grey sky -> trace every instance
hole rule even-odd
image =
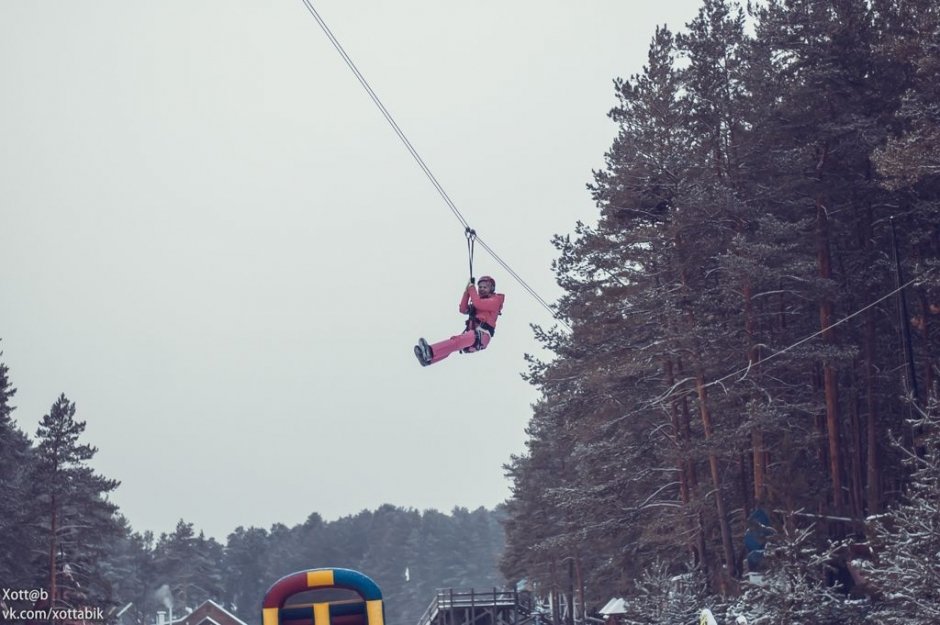
[[[491,349],[421,369],[410,349],[419,335],[437,341],[462,327],[456,308],[468,271],[461,227],[300,2],[102,0],[77,2],[0,2],[0,346],[17,390],[15,417],[30,436],[59,393],[65,392],[88,423],[85,440],[100,448],[94,467],[123,484],[113,497],[136,530],[170,531],[180,517],[222,540],[237,525],[295,524],[316,510],[328,520],[386,503],[419,508],[492,507],[510,494],[500,465],[524,449],[525,428],[536,393],[520,377],[524,353],[539,351],[528,323],[551,324],[551,317],[480,249],[476,274],[491,273],[508,299]],[[351,2],[313,2],[467,220],[509,265],[550,302],[560,293],[552,278],[550,237],[596,217],[586,184],[617,131],[605,114],[615,103],[611,80],[640,71],[656,23],[677,29],[694,16],[699,0],[653,2],[532,0],[459,2],[418,0]]]

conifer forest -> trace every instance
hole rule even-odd
[[[503,542],[500,511],[454,509],[448,515],[432,510],[420,511],[385,505],[327,522],[315,511],[302,523],[292,526],[277,523],[268,529],[238,526],[221,543],[182,518],[170,533],[136,532],[108,497],[120,484],[93,471],[88,465],[98,449],[81,442],[86,423],[78,418],[76,403],[61,395],[40,422],[33,444],[11,419],[11,401],[15,394],[8,367],[0,363],[0,476],[7,496],[0,500],[0,586],[7,589],[44,589],[62,605],[103,607],[109,623],[152,625],[158,611],[175,610],[178,618],[210,599],[249,624],[260,622],[262,598],[276,580],[293,572],[330,565],[367,571],[385,593],[389,625],[414,625],[439,587],[492,588],[503,584],[496,569]],[[5,601],[2,609],[33,607],[20,601]],[[117,619],[121,606],[131,606]]]
[[[137,533],[109,497],[120,483],[89,468],[97,450],[82,437],[85,426],[73,400],[61,394],[28,437],[35,415],[15,415],[16,373],[0,363],[0,581],[4,587],[45,587],[56,597],[68,591],[102,607],[135,603],[125,622],[149,625],[165,591],[181,607],[212,598],[250,624],[259,623],[262,594],[277,577],[313,566],[347,566],[369,574],[384,589],[390,625],[414,625],[438,588],[514,586],[539,598],[552,625],[601,623],[597,610],[615,596],[626,599],[620,625],[693,623],[707,606],[725,623],[796,624],[924,624],[940,622],[940,22],[937,0],[703,0],[697,15],[682,27],[657,27],[641,73],[612,80],[612,144],[586,190],[597,204],[596,220],[555,236],[554,274],[564,293],[554,306],[562,323],[531,326],[545,356],[528,356],[524,378],[538,391],[520,451],[504,464],[512,496],[495,510],[455,508],[450,514],[385,506],[327,523],[314,511],[302,525],[236,528],[223,544],[182,519],[172,533]]]
[[[741,6],[721,0],[706,0],[685,30],[657,29],[642,73],[615,82],[617,105],[609,112],[619,131],[589,187],[599,210],[598,221],[556,238],[558,257],[553,268],[566,293],[558,304],[573,330],[535,329],[554,359],[531,359],[527,378],[542,391],[528,429],[528,449],[509,463],[515,493],[509,503],[504,571],[591,605],[617,592],[638,597],[636,623],[685,623],[675,593],[736,597],[751,623],[862,623],[858,606],[881,610],[872,622],[937,622],[940,531],[937,467],[936,399],[940,341],[940,53],[940,8],[935,2],[774,0]],[[764,585],[744,583],[752,571],[761,573]]]

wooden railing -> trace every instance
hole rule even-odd
[[[419,620],[417,625],[430,625],[442,610],[451,610],[457,608],[513,608],[519,611],[520,616],[526,616],[530,613],[532,608],[529,593],[520,594],[517,590],[492,588],[492,590],[482,591],[474,589],[467,590],[439,589],[434,598]]]

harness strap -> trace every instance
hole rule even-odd
[[[475,307],[471,304],[469,309],[465,327],[467,331],[472,330],[475,332],[475,340],[474,345],[469,349],[474,350],[480,350],[484,349],[481,332],[484,331],[488,333],[492,339],[496,329],[490,324],[479,320],[476,316]],[[467,241],[469,265],[470,277],[470,281],[474,282],[473,273],[473,259],[476,234],[475,230],[467,226],[465,230],[465,234]]]
[[[480,329],[487,332],[492,338],[495,334],[495,327],[488,323],[481,321],[471,314],[465,322],[465,331]]]

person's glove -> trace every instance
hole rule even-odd
[[[470,287],[475,285],[475,278],[473,277],[471,277],[466,287],[466,289],[469,289]]]

